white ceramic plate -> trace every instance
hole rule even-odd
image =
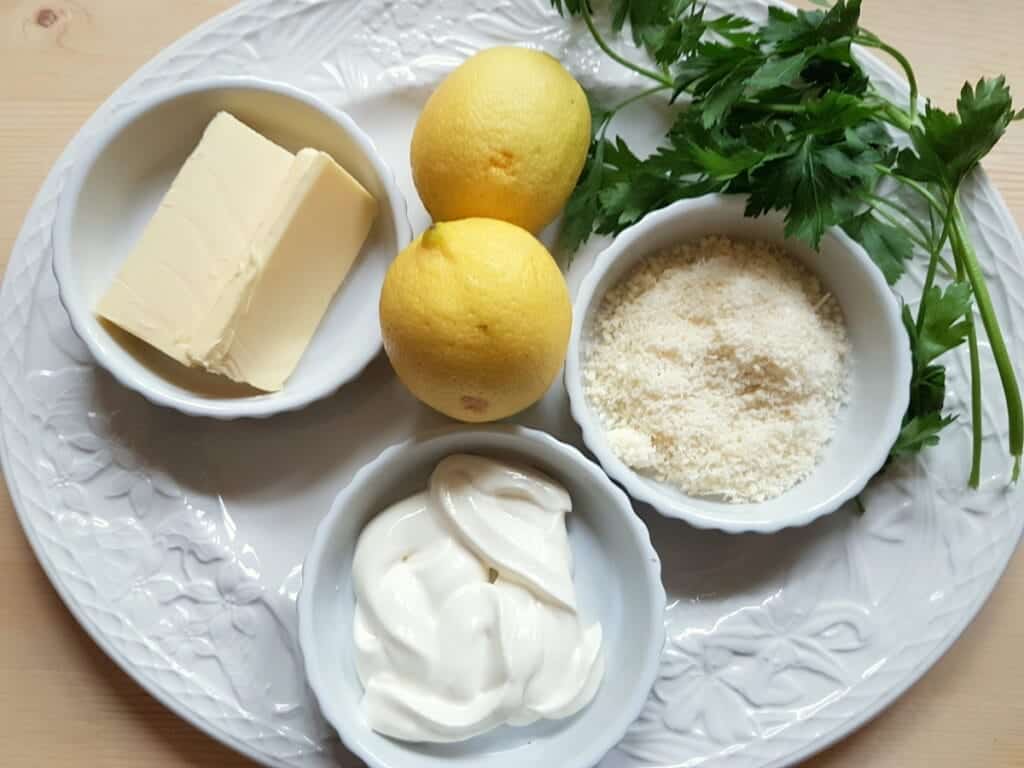
[[[356,766],[319,717],[303,679],[295,639],[295,599],[302,559],[316,523],[353,473],[384,447],[444,421],[411,399],[380,357],[340,393],[303,411],[260,422],[197,420],[157,407],[122,388],[93,365],[61,309],[50,269],[50,231],[57,199],[85,136],[112,113],[169,84],[201,76],[245,74],[292,82],[345,109],[375,139],[410,203],[415,229],[427,222],[413,191],[406,158],[414,118],[433,85],[472,50],[501,42],[547,48],[607,99],[621,97],[638,84],[592,46],[585,30],[555,17],[545,0],[362,0],[257,0],[240,5],[169,48],[119,89],[60,157],[32,208],[13,252],[0,299],[0,396],[3,459],[11,495],[38,557],[70,609],[108,654],[167,705],[220,740],[271,766]],[[1018,491],[1005,488],[1005,425],[995,373],[986,355],[986,460],[982,491],[964,492],[968,438],[964,422],[921,462],[902,464],[868,490],[863,518],[844,509],[807,527],[766,537],[701,532],[642,509],[665,567],[668,640],[659,679],[640,719],[602,767],[706,765],[749,768],[792,764],[850,732],[912,684],[954,641],[988,596],[1018,541],[1024,516]],[[1024,358],[1024,245],[997,193],[983,177],[964,190],[968,215],[1015,360]],[[579,445],[560,385],[518,420]],[[669,114],[644,104],[620,119],[623,130],[643,149],[664,132]],[[764,0],[715,0],[713,7],[764,18]],[[963,358],[950,367],[951,407],[962,408],[966,374]],[[602,242],[596,242],[572,265],[571,282],[576,286]],[[894,76],[872,63],[872,71],[889,91],[899,92]]]

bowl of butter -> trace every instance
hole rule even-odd
[[[528,427],[502,426],[447,428],[391,447],[357,473],[318,528],[303,567],[303,582],[298,601],[300,642],[307,675],[322,711],[349,749],[373,768],[467,765],[476,768],[508,768],[528,765],[591,768],[616,744],[639,715],[657,675],[664,638],[665,593],[660,580],[660,564],[647,530],[622,491],[576,449]]]
[[[72,172],[59,201],[54,228],[54,269],[63,303],[75,329],[97,361],[122,383],[155,403],[191,414],[218,418],[261,417],[301,407],[330,394],[357,375],[381,349],[377,297],[390,261],[412,238],[404,198],[370,138],[346,114],[291,86],[252,78],[221,78],[188,83],[146,100],[104,122]]]

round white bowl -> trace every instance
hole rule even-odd
[[[804,525],[835,510],[860,493],[885,462],[899,431],[908,403],[912,362],[908,338],[901,322],[899,301],[863,248],[838,229],[827,232],[817,253],[804,243],[785,239],[783,215],[777,212],[753,219],[744,216],[744,200],[737,196],[712,195],[676,203],[652,214],[624,232],[600,255],[582,283],[574,305],[574,323],[566,364],[565,378],[573,417],[582,429],[583,439],[610,477],[620,483],[633,498],[648,503],[667,517],[680,518],[700,528],[713,528],[732,533],[752,532],[771,533],[787,527]],[[581,372],[585,360],[589,329],[605,292],[624,277],[641,258],[674,245],[712,234],[785,243],[787,250],[810,269],[839,302],[845,318],[852,354],[849,364],[849,402],[838,413],[835,434],[810,476],[777,498],[758,503],[731,503],[689,496],[678,489],[639,474],[623,463],[610,448],[600,419],[586,399]]]
[[[221,78],[191,82],[158,94],[110,117],[82,152],[61,195],[54,225],[54,269],[62,300],[77,334],[83,339],[96,361],[127,387],[137,391],[152,402],[191,414],[218,418],[261,417],[302,407],[330,394],[357,375],[381,349],[377,300],[389,263],[412,239],[404,198],[370,138],[347,115],[307,93],[287,85],[253,78]],[[358,258],[320,324],[298,367],[279,393],[261,393],[206,372],[189,369],[132,336],[99,322],[93,311],[208,123],[223,109],[292,152],[308,146],[326,151],[369,190],[379,202],[378,218]]]
[[[619,741],[640,712],[654,682],[664,639],[665,593],[660,580],[660,562],[643,522],[636,516],[626,495],[576,449],[540,432],[517,426],[464,427],[458,426],[395,445],[360,470],[341,493],[318,528],[303,567],[303,584],[298,600],[299,638],[308,678],[323,713],[347,747],[372,768],[509,768],[531,765],[590,768]],[[454,453],[471,453],[512,459],[535,467],[566,486],[574,506],[567,523],[575,566],[574,579],[583,618],[602,622],[606,675],[593,701],[573,717],[519,728],[506,726],[463,742],[451,744],[404,743],[377,734],[366,724],[360,706],[363,690],[355,668],[352,629],[355,598],[350,577],[357,536],[371,518],[395,502],[425,488],[431,471],[442,458]]]

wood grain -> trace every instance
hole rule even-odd
[[[0,495],[0,626],[0,762],[3,766],[180,768],[188,766],[227,768],[252,765],[168,712],[104,656],[65,609],[31,554],[4,488]],[[0,224],[0,263],[5,267],[17,232],[39,186],[62,148],[95,107],[141,64],[191,28],[232,4],[227,0],[0,0]],[[1024,599],[1024,558],[1017,557],[983,612],[952,651],[906,695],[867,727],[807,764],[817,768],[961,768],[965,766],[1024,766],[1024,619],[1016,608]],[[1003,72],[1024,90],[1024,55],[1019,48],[1019,31],[1024,28],[1024,3],[1016,0],[865,0],[866,24],[911,56],[922,81],[922,91],[944,104],[951,103],[964,79]],[[1022,126],[993,154],[987,166],[1019,222],[1024,223],[1024,130]]]

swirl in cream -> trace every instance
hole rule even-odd
[[[398,739],[421,742],[449,742],[467,739],[503,724],[526,725],[537,720],[569,717],[591,701],[604,673],[601,624],[584,627],[578,615],[565,517],[572,504],[566,489],[532,469],[471,455],[453,455],[439,462],[430,479],[429,490],[400,501],[374,518],[360,534],[352,567],[357,602],[354,626],[357,670],[364,687],[363,710],[372,729]]]

